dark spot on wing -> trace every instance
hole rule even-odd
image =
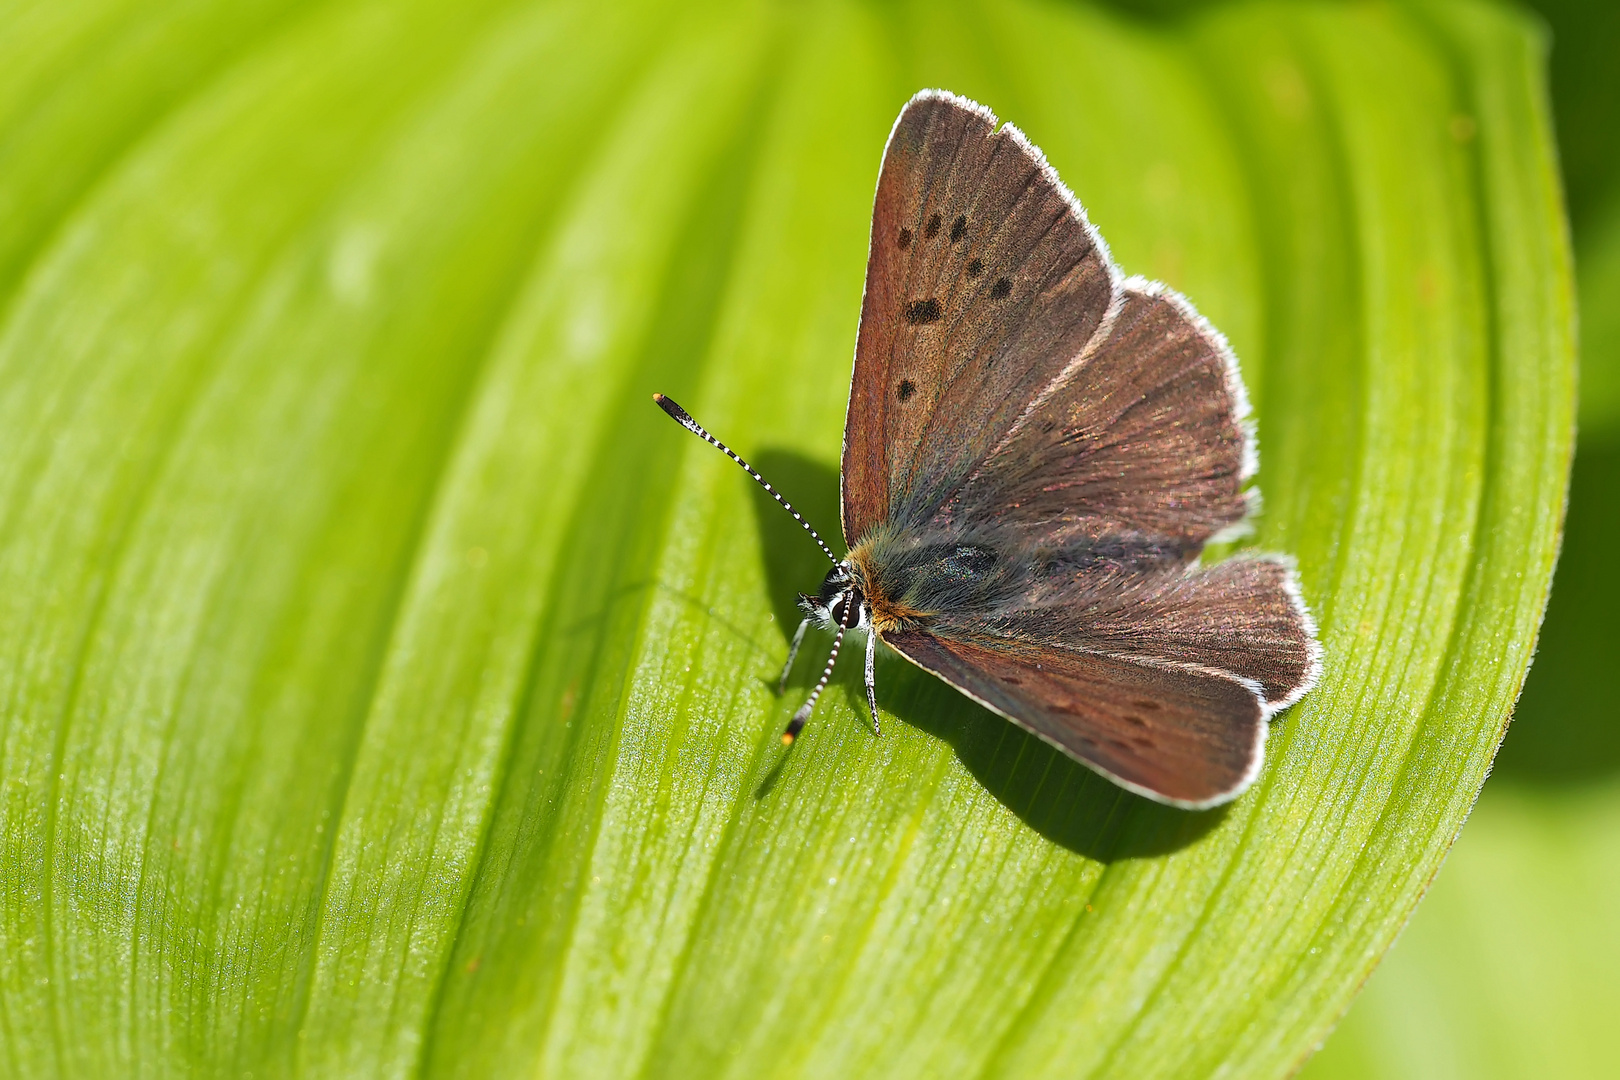
[[[941,306],[935,297],[910,303],[905,310],[905,316],[908,322],[913,325],[929,324],[938,321],[941,317]]]
[[[952,226],[950,234],[950,240],[954,243],[960,241],[966,232],[967,224],[965,215],[960,215],[955,220]]]
[[[1122,719],[1129,723],[1138,727],[1147,727],[1146,722],[1141,717],[1127,713],[1122,715]]]
[[[975,258],[969,262],[967,269],[967,274],[969,278],[976,278],[983,272],[983,262],[980,258]]]
[[[912,397],[915,392],[915,385],[909,380],[902,380],[899,384],[897,390],[897,396],[899,401],[903,403],[908,401]]]
[[[912,231],[908,228],[902,228],[899,233],[897,242],[898,246],[901,250],[906,250],[910,247],[913,237]]]
[[[1144,711],[1155,712],[1160,710],[1161,706],[1158,702],[1146,699],[1135,700],[1130,703],[1133,707]]]
[[[1011,292],[1011,283],[1008,278],[1003,277],[997,279],[992,288],[991,294],[994,299],[1002,299],[1008,297]]]
[[[941,227],[942,219],[940,214],[935,213],[927,220],[924,230],[925,237],[931,239],[936,236]]]

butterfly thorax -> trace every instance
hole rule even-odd
[[[987,611],[1013,597],[1024,586],[1021,559],[1010,558],[1007,546],[994,536],[947,535],[925,530],[903,530],[879,528],[853,547],[847,559],[853,584],[859,588],[870,611],[871,624],[880,632],[928,629],[940,612]]]
[[[853,548],[845,562],[853,578],[858,582],[871,626],[880,634],[905,629],[914,629],[924,625],[931,613],[909,607],[899,598],[890,594],[884,587],[885,582],[872,563],[872,546],[864,543]]]

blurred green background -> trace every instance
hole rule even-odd
[[[1614,555],[1620,531],[1620,5],[1608,0],[1541,0],[1534,4],[1550,32],[1552,93],[1577,266],[1581,325],[1581,423],[1563,546],[1535,661],[1491,777],[1434,886],[1339,1028],[1301,1074],[1310,1080],[1589,1077],[1620,1076],[1620,784],[1620,701],[1611,679],[1620,661],[1620,562]]]

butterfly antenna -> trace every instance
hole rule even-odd
[[[848,619],[851,605],[846,605],[844,619],[840,624],[835,636],[830,654],[820,678],[806,701],[795,713],[781,736],[784,746],[791,746],[802,730],[812,712],[819,697],[828,683],[835,666],[843,639],[848,628]]]
[[[742,458],[698,424],[685,410],[671,399],[655,392],[653,399],[660,408],[689,431],[703,439],[723,452],[746,471],[779,504],[807,531],[828,558],[836,564],[839,560],[813,528],[776,489]]]

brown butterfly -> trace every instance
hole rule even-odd
[[[1201,568],[1202,547],[1242,526],[1255,496],[1243,486],[1257,467],[1241,376],[1225,340],[1180,296],[1156,283],[1121,276],[1080,205],[1024,134],[978,104],[945,92],[925,90],[905,105],[888,140],[879,181],[843,450],[842,523],[849,554],[834,564],[816,596],[800,594],[805,619],[792,640],[783,681],[812,622],[837,634],[823,675],[782,736],[791,744],[826,686],[846,631],[867,630],[866,686],[874,727],[879,727],[873,671],[877,641],[1132,792],[1181,807],[1204,808],[1233,799],[1258,775],[1269,716],[1305,695],[1320,673],[1320,649],[1291,564],[1276,556],[1242,556]],[[730,455],[792,512],[765,480],[666,397],[654,396],[668,414]]]

